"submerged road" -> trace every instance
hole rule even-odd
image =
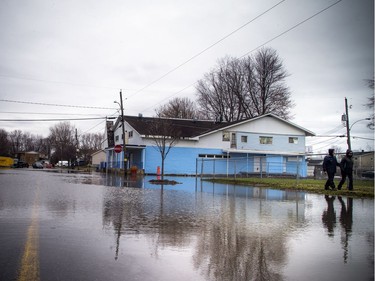
[[[374,279],[374,201],[370,199],[357,199],[282,191],[263,188],[224,185],[203,182],[191,177],[169,178],[182,183],[163,187],[151,184],[144,178],[125,179],[121,177],[102,174],[63,173],[27,168],[0,170],[0,281],[17,280],[81,280],[143,280],[181,281],[188,280],[327,280],[333,281],[368,280]]]

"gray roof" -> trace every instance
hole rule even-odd
[[[204,135],[209,134],[218,130],[222,130],[229,129],[234,126],[248,122],[254,121],[261,118],[268,117],[272,117],[277,119],[301,130],[308,136],[314,136],[314,133],[295,124],[289,121],[283,119],[273,114],[268,114],[252,118],[231,122],[218,122],[211,120],[197,120],[189,119],[167,118],[150,117],[136,116],[124,116],[124,120],[132,127],[141,135],[150,135],[150,126],[157,122],[168,122],[177,130],[180,137],[185,138],[192,138]],[[116,122],[115,126],[117,126],[121,119],[120,116]]]

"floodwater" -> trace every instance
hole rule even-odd
[[[100,174],[58,173],[29,169],[0,170],[0,280],[28,280],[21,277],[28,276],[30,280],[230,280],[374,280],[374,201],[370,199],[355,199],[344,197],[329,197],[304,193],[207,183],[191,177],[169,178],[181,183],[176,185],[155,185],[147,182],[154,177],[124,179],[120,176]]]

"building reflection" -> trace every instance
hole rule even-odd
[[[236,187],[224,185],[191,186],[190,192],[176,192],[168,186],[155,186],[148,188],[106,188],[103,205],[103,225],[106,230],[113,233],[116,245],[114,255],[116,260],[121,258],[121,237],[128,235],[144,235],[152,243],[151,255],[157,258],[161,250],[170,247],[178,249],[191,248],[193,253],[192,259],[195,269],[208,279],[223,280],[283,280],[282,268],[287,258],[287,240],[296,228],[296,224],[304,223],[304,197],[294,192],[287,195],[285,191],[273,193],[263,189]],[[277,200],[280,204],[270,203]],[[179,185],[176,189],[185,187]]]

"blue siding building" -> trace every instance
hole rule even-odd
[[[307,166],[305,156],[305,138],[315,134],[310,131],[272,114],[268,114],[254,118],[233,122],[218,122],[203,120],[172,119],[128,116],[124,116],[124,121],[126,152],[116,153],[113,145],[122,145],[123,141],[121,123],[121,117],[111,126],[107,126],[107,135],[113,137],[113,141],[109,140],[105,145],[107,168],[123,169],[125,165],[127,169],[136,168],[147,174],[155,174],[162,165],[161,148],[160,142],[165,142],[164,148],[169,149],[164,162],[164,175],[229,175],[246,174],[275,175],[297,175],[303,177],[307,177]]]

